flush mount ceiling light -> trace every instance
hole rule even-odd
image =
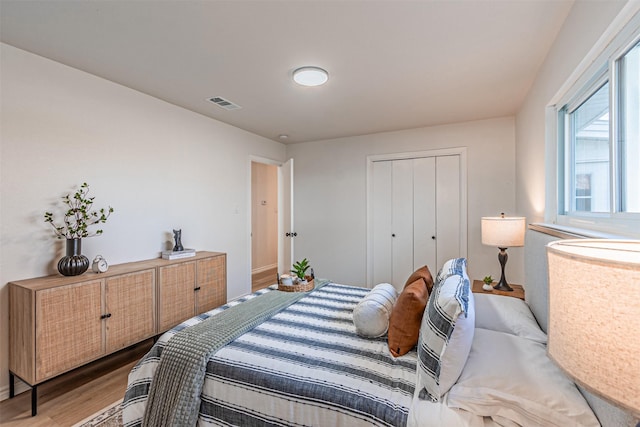
[[[327,82],[328,78],[328,73],[324,69],[317,67],[307,66],[296,69],[293,73],[293,78],[295,82],[301,85],[306,86],[318,86],[323,84]]]

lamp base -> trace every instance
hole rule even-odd
[[[501,266],[501,278],[499,282],[494,286],[494,289],[508,292],[513,290],[508,284],[506,280],[504,271],[506,263],[508,259],[508,256],[506,252],[506,248],[499,248],[500,250],[498,258]]]
[[[494,284],[493,289],[502,291],[506,291],[508,292],[513,291],[513,288],[510,287],[504,278],[503,276],[500,281],[495,286]]]

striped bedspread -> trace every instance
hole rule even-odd
[[[367,339],[357,336],[352,321],[353,308],[369,289],[331,283],[314,291],[255,328],[228,344],[209,359],[202,392],[198,420],[198,426],[231,425],[251,426],[258,425],[297,426],[405,426],[416,383],[416,352],[412,351],[399,358],[393,358],[387,348],[386,338]],[[274,290],[268,288],[191,319],[164,334],[131,372],[124,403],[123,420],[125,426],[141,426],[149,388],[164,345],[176,332],[201,321],[229,307]]]

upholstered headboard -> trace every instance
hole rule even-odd
[[[530,227],[527,231],[525,242],[525,280],[526,300],[542,329],[546,332],[548,325],[548,274],[546,252],[546,246],[549,242],[561,239],[559,237],[535,230]],[[639,420],[634,418],[630,413],[624,411],[579,387],[582,393],[595,413],[603,427],[616,427],[625,426],[629,427],[640,426]]]
[[[552,241],[558,240],[558,237],[553,236],[529,229],[526,234],[525,243],[525,266],[526,300],[542,329],[547,333],[548,321],[548,283],[547,270],[546,245]]]

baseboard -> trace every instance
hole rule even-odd
[[[15,377],[15,395],[17,395],[27,391],[31,390],[31,387],[19,379]],[[6,400],[10,398],[10,388],[8,385],[0,388],[0,401]]]
[[[265,266],[252,269],[252,275],[261,273],[275,268],[277,269],[278,264],[276,263],[274,264],[273,264]]]

